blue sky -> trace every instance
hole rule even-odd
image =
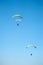
[[[34,0],[36,1],[32,0],[0,0],[0,62],[2,62],[2,64],[7,65],[43,65],[43,1],[41,0]],[[23,20],[19,27],[17,27],[16,22],[13,18],[12,20],[12,15],[16,14],[17,13],[18,13],[22,15],[23,16]],[[31,43],[35,43],[37,45],[37,49],[32,49],[33,56],[31,57],[29,53],[29,49],[28,48],[28,53],[24,51],[26,50],[25,45],[30,44]]]

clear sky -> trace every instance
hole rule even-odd
[[[3,65],[43,65],[43,1],[41,0],[0,0],[0,64]],[[26,44],[30,44],[31,43],[35,43],[37,45],[37,49],[32,49],[32,51],[33,55],[31,57],[28,51],[28,53],[24,51],[26,50],[25,46]],[[17,27],[16,22],[13,18],[12,20],[12,15],[16,14],[17,13],[18,13],[22,15],[23,16],[23,20],[19,27]],[[29,49],[28,50],[29,52]]]

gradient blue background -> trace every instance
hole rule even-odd
[[[0,65],[43,65],[43,1],[41,0],[0,0]],[[17,13],[18,13],[22,15],[23,16],[23,20],[19,27],[18,28],[14,19],[12,19],[12,15],[16,14]],[[37,45],[37,49],[32,49],[33,56],[31,57],[29,53],[30,52],[27,53],[26,51],[30,51],[28,50],[30,49],[26,50],[25,46],[26,44],[30,44],[31,43],[35,43]]]

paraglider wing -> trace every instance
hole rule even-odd
[[[35,45],[31,44],[29,45],[27,45],[26,48],[30,48],[28,47],[33,48],[37,48]]]
[[[11,17],[13,18],[17,17],[22,19],[23,18],[20,14],[16,14]]]

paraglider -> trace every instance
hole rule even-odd
[[[17,26],[19,26],[20,22],[22,22],[23,17],[19,14],[16,14],[11,17],[14,18],[17,23]]]
[[[26,44],[26,49],[31,49],[31,52],[33,48],[34,49],[38,47],[34,44],[28,44],[27,46]],[[30,54],[32,57],[32,52]]]

